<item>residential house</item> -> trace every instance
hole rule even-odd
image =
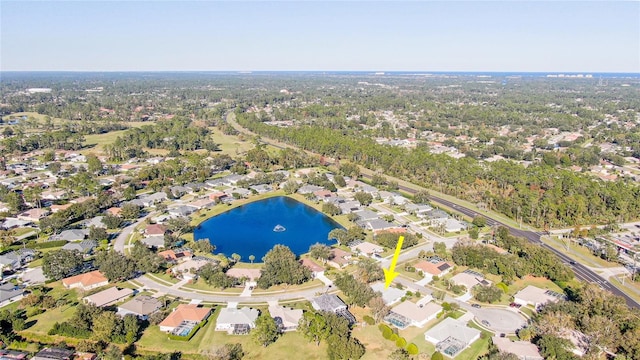
[[[363,254],[370,257],[374,255],[375,254],[379,254],[383,252],[384,248],[383,247],[369,242],[363,241],[361,242],[357,242],[352,246],[350,246],[351,250],[357,253]]]
[[[237,198],[235,197],[237,196],[241,198],[246,198],[250,196],[251,195],[251,191],[247,189],[243,188],[233,188],[231,189],[227,189],[224,191],[227,196],[233,198]],[[234,196],[234,194],[238,195]]]
[[[41,195],[41,199],[44,200],[50,200],[54,201],[58,200],[62,200],[66,198],[66,191],[62,190],[57,190],[59,191],[43,191]]]
[[[27,263],[33,260],[35,254],[34,250],[25,248],[11,251],[0,256],[0,271],[5,269],[10,270],[16,270]]]
[[[161,301],[153,297],[145,295],[141,295],[134,298],[133,299],[118,306],[118,314],[124,317],[125,315],[132,314],[144,320],[148,319],[148,316],[159,310],[163,305]]]
[[[217,191],[208,194],[209,199],[215,202],[222,202],[224,198],[228,196],[228,195],[221,191]]]
[[[25,360],[29,359],[29,354],[25,352],[10,350],[4,349],[0,349],[0,360]]]
[[[419,204],[407,203],[404,206],[404,210],[409,213],[421,217],[426,213],[434,209],[431,206],[423,204]]]
[[[84,225],[87,229],[93,227],[106,229],[107,227],[103,222],[104,216],[97,216],[85,221]]]
[[[562,299],[566,298],[565,295],[550,290],[539,288],[533,285],[529,285],[521,290],[514,294],[514,302],[523,306],[530,305],[537,309],[540,306],[550,302],[557,302]]]
[[[179,198],[181,197],[188,192],[188,189],[185,187],[177,185],[178,186],[173,186],[168,189],[175,198]]]
[[[342,214],[347,214],[358,211],[361,209],[361,204],[357,201],[352,201],[354,200],[350,201],[347,201],[340,203],[337,204],[340,209],[341,209]]]
[[[72,350],[60,348],[44,348],[38,352],[35,356],[30,359],[32,360],[72,360],[75,352]]]
[[[103,307],[107,306],[112,305],[132,295],[134,290],[127,288],[119,289],[114,286],[89,296],[84,297],[83,301],[88,304],[91,304],[98,307]]]
[[[314,278],[318,275],[324,273],[325,269],[325,268],[308,258],[304,258],[299,261],[302,265],[310,270]]]
[[[119,207],[112,207],[108,209],[107,208],[106,212],[111,215],[114,216],[120,216],[121,210],[123,210]]]
[[[93,196],[82,196],[84,197],[79,197],[70,201],[70,203],[77,204],[81,204],[94,198]]]
[[[215,201],[209,198],[204,198],[188,203],[187,206],[192,207],[198,210],[203,209],[205,209],[215,205]]]
[[[24,289],[18,287],[12,283],[6,283],[1,285],[0,286],[0,308],[19,300],[23,298],[24,293]]]
[[[52,213],[57,213],[57,212],[66,210],[72,206],[74,205],[70,203],[67,204],[61,205],[52,205],[51,204],[50,209]]]
[[[429,302],[425,304],[419,304],[409,301],[404,301],[391,309],[390,313],[385,317],[385,321],[396,326],[400,329],[404,329],[409,326],[413,326],[421,328],[425,326],[427,322],[436,319],[438,313],[442,312],[442,307],[434,302]]]
[[[370,210],[366,209],[362,210],[361,210],[353,212],[353,214],[357,215],[357,220],[364,222],[380,218],[378,214]]]
[[[73,229],[69,230],[64,230],[59,234],[50,236],[48,241],[58,241],[63,240],[69,242],[77,241],[81,241],[85,239],[85,238],[89,233],[89,229]]]
[[[165,259],[166,261],[175,263],[185,261],[191,259],[193,256],[191,249],[182,248],[180,249],[171,249],[159,252],[158,251],[158,255]]]
[[[226,275],[239,279],[247,279],[247,281],[254,284],[261,275],[260,269],[251,269],[234,267],[227,270]]]
[[[340,249],[336,248],[332,248],[330,257],[328,261],[328,264],[336,268],[340,269],[345,267],[349,264],[352,257],[350,253]]]
[[[458,232],[466,230],[467,226],[464,222],[459,221],[455,219],[449,218],[444,223],[444,228],[446,232]]]
[[[141,197],[137,199],[130,202],[143,207],[151,207],[168,199],[167,193],[163,192],[157,192],[155,193],[147,196]]]
[[[379,192],[379,190],[375,187],[359,181],[356,182],[357,187],[354,188],[355,191],[360,192],[364,192],[369,194],[373,196],[374,198],[378,196]]]
[[[430,211],[423,213],[423,217],[428,221],[430,226],[438,225],[443,223],[450,217],[447,213],[443,211],[438,209],[435,209]]]
[[[457,285],[461,285],[465,286],[468,292],[474,287],[478,285],[484,286],[488,286],[492,283],[490,281],[485,279],[483,275],[477,272],[470,270],[465,270],[465,271],[454,276],[449,280],[451,284]]]
[[[192,182],[184,185],[184,188],[188,191],[186,192],[192,193],[197,192],[206,187],[206,184],[204,183],[196,183]]]
[[[6,217],[2,225],[2,228],[6,230],[12,229],[14,228],[23,227],[32,223],[32,221],[30,220],[26,220],[10,217]]]
[[[271,316],[275,321],[279,331],[284,332],[293,331],[297,330],[299,322],[303,315],[303,309],[294,309],[276,305],[270,305],[268,309]]]
[[[187,322],[197,323],[198,324],[207,319],[211,312],[210,308],[199,307],[195,304],[181,304],[159,324],[161,332],[170,332]]]
[[[164,235],[150,235],[152,236],[147,236],[141,239],[140,241],[148,247],[152,248],[156,248],[156,249],[165,247],[165,240]]]
[[[66,244],[62,247],[62,249],[67,250],[74,250],[79,252],[83,254],[91,254],[92,250],[96,248],[98,244],[95,240],[83,240],[79,242],[70,242]]]
[[[18,214],[17,218],[21,220],[27,221],[36,222],[50,214],[50,210],[43,208],[35,208],[26,211],[22,213]]]
[[[108,284],[108,280],[99,270],[95,270],[90,272],[74,276],[69,277],[62,280],[64,287],[68,289],[75,288],[79,288],[86,291],[92,289],[100,287]]]
[[[342,316],[348,320],[353,325],[356,321],[355,317],[348,311],[347,306],[337,295],[333,294],[323,294],[322,296],[316,297],[311,300],[311,304],[314,309],[318,311],[322,311],[331,312]]]
[[[399,227],[398,225],[381,219],[373,219],[368,221],[357,221],[357,224],[363,228],[371,231],[375,233],[389,230],[394,229]]]
[[[320,186],[308,184],[307,184],[300,187],[297,192],[304,195],[305,194],[311,194],[318,191],[323,190],[324,190],[324,188]]]
[[[474,342],[480,338],[481,332],[476,329],[467,327],[464,323],[450,317],[443,320],[425,333],[425,340],[430,342],[436,346],[436,349],[445,355],[452,358],[454,357]]]
[[[422,271],[425,278],[429,278],[429,282],[434,276],[441,276],[445,275],[453,270],[455,264],[448,262],[443,261],[439,258],[438,260],[432,261],[423,260],[413,265],[416,270]]]
[[[251,186],[248,188],[259,194],[264,194],[273,191],[273,187],[270,185],[265,184],[262,184],[258,185]]]
[[[185,280],[191,280],[195,279],[197,271],[204,266],[209,263],[215,263],[215,260],[207,258],[201,257],[193,257],[193,258],[183,262],[171,268],[172,273],[177,276]]]
[[[382,297],[382,299],[386,305],[391,305],[401,300],[406,294],[406,290],[402,290],[395,287],[389,287],[385,288],[385,282],[377,282],[370,285],[373,290],[380,293]]]
[[[230,334],[247,334],[251,329],[255,328],[255,323],[259,315],[259,311],[252,308],[244,307],[240,309],[234,308],[225,308],[221,309],[216,322],[215,331],[226,331]]]
[[[492,342],[501,353],[510,354],[516,355],[519,360],[542,360],[544,359],[540,354],[537,346],[527,341],[512,341],[511,339],[494,336],[492,338]]]
[[[151,224],[147,225],[143,233],[147,236],[159,235],[163,235],[167,232],[167,227],[161,224]]]
[[[175,207],[168,210],[169,215],[177,217],[185,217],[193,213],[197,210],[197,208],[190,206],[180,205],[182,206]]]

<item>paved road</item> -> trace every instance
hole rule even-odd
[[[119,234],[114,243],[113,247],[115,250],[124,254],[125,245],[127,242],[131,234],[138,225],[145,221],[149,217],[153,215],[152,211],[142,218],[141,218],[136,222],[124,228]]]
[[[473,314],[478,323],[482,323],[483,320],[488,322],[489,325],[482,325],[498,333],[513,334],[519,329],[526,325],[527,319],[518,312],[510,308],[490,307],[484,307],[478,308],[472,307],[469,303],[461,301],[447,295],[443,301],[457,304],[462,308]],[[394,281],[399,283],[410,289],[419,291],[422,295],[432,294],[434,290],[416,284],[409,280],[399,277]]]
[[[186,299],[193,299],[218,303],[225,303],[229,301],[248,303],[266,303],[270,301],[278,301],[305,298],[310,299],[322,293],[335,291],[335,287],[315,287],[311,289],[287,292],[270,295],[253,295],[249,297],[238,296],[230,294],[226,295],[206,294],[183,290],[164,285],[157,282],[144,275],[133,280],[139,283],[143,284],[146,288],[155,290],[162,293]]]
[[[540,238],[543,233],[517,229],[503,223],[497,220],[478,213],[471,209],[454,203],[442,198],[436,196],[430,195],[430,199],[436,203],[440,203],[472,218],[479,215],[487,218],[487,226],[503,226],[507,228],[512,235],[525,238],[531,242],[539,245],[553,252],[562,262],[571,266],[577,278],[583,281],[594,283],[616,295],[624,298],[629,307],[640,308],[640,304],[606,280],[585,266],[579,263],[570,264],[574,261],[561,252],[542,242]],[[253,134],[236,123],[231,112],[227,117],[227,121],[238,130],[246,133]],[[413,194],[418,191],[404,186],[399,186],[400,189],[408,193]],[[283,147],[261,137],[262,142],[282,149]],[[371,178],[371,175],[361,174],[361,176]],[[294,148],[296,147],[288,146]]]

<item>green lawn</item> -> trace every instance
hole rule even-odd
[[[273,344],[265,348],[255,343],[250,335],[241,336],[229,335],[225,332],[215,332],[215,321],[220,310],[216,310],[207,323],[190,341],[186,342],[168,340],[165,334],[160,332],[158,326],[152,326],[144,331],[141,339],[137,343],[137,349],[143,351],[149,351],[165,353],[169,349],[187,354],[201,354],[208,351],[212,351],[228,343],[240,343],[245,353],[244,359],[272,359],[276,360],[287,359],[326,359],[326,346],[324,342],[317,346],[304,339],[300,333],[294,332],[287,333],[282,336]]]
[[[28,319],[27,323],[34,321],[36,322],[30,327],[20,332],[21,335],[30,340],[35,341],[39,341],[47,343],[53,343],[58,341],[56,340],[64,339],[64,337],[58,336],[51,336],[47,335],[48,331],[52,328],[55,322],[59,322],[59,323],[70,320],[75,314],[75,305],[66,305],[60,308],[50,309],[43,313]]]
[[[106,144],[111,144],[115,141],[117,137],[122,135],[128,130],[120,130],[118,131],[114,131],[103,134],[92,134],[84,136],[85,140],[82,145],[89,148],[83,151],[84,152],[88,153],[95,152],[102,152]]]
[[[238,136],[226,135],[216,129],[212,131],[211,137],[216,144],[218,144],[221,151],[221,153],[231,155],[229,156],[235,157],[246,152],[254,147],[253,143],[250,141],[240,139]]]

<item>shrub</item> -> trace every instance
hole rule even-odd
[[[389,340],[394,342],[398,340],[399,336],[397,334],[393,333],[389,339]]]
[[[417,355],[419,352],[418,346],[413,343],[412,343],[408,345],[406,349],[407,351],[410,355]]]
[[[403,337],[399,337],[396,341],[396,346],[400,348],[404,348],[406,346],[407,342]]]
[[[437,351],[431,355],[431,360],[444,360],[444,355],[441,353]]]
[[[507,293],[508,291],[508,285],[507,285],[503,282],[499,282],[501,283],[496,284],[497,287],[501,289],[504,293]]]
[[[364,321],[369,325],[373,325],[375,324],[375,320],[370,316],[369,315],[365,315],[363,318]]]
[[[388,340],[394,335],[392,331],[389,327],[386,327],[382,332],[383,338],[387,339]]]
[[[29,243],[25,246],[32,249],[43,249],[48,248],[61,247],[67,244],[67,241],[63,240],[58,240],[60,241],[51,241],[36,243]]]

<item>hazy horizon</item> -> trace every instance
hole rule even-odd
[[[428,1],[420,2],[265,1],[243,2],[206,1],[190,2],[161,1],[147,2],[59,1],[41,2],[1,0],[0,71],[131,72],[193,72],[204,71],[225,72],[258,71],[412,72],[613,73],[639,73],[640,66],[640,2],[559,1],[447,2]]]

